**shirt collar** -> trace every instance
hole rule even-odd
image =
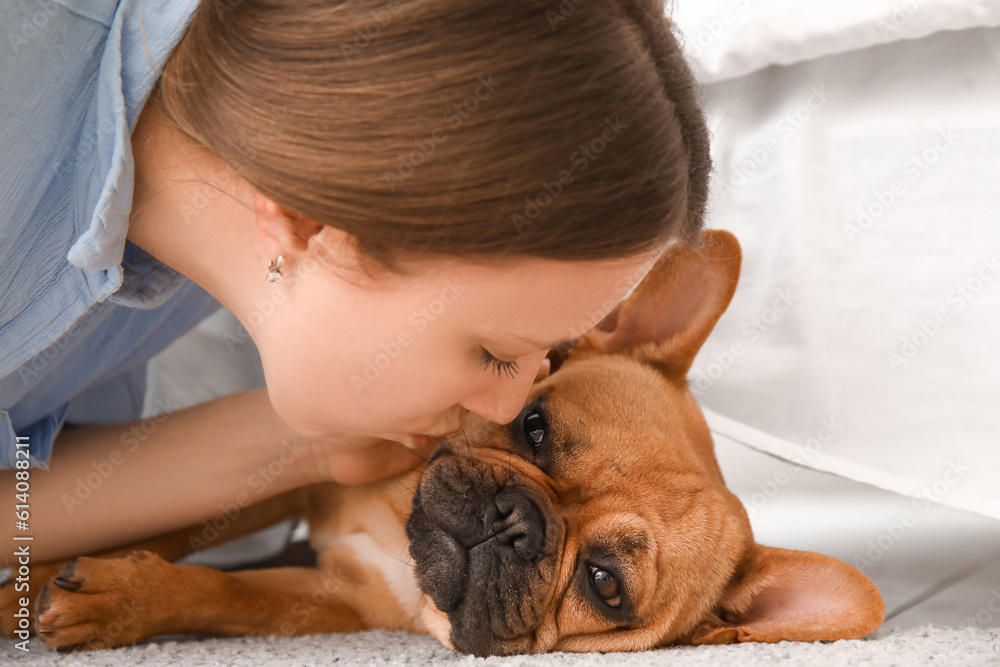
[[[90,107],[85,119],[76,165],[76,181],[81,186],[75,211],[77,239],[66,255],[70,264],[86,271],[103,273],[107,283],[96,290],[99,299],[104,296],[121,305],[145,309],[155,307],[173,295],[185,281],[185,277],[126,240],[133,193],[134,165],[130,137],[139,115],[168,56],[183,35],[198,4],[198,0],[141,0],[142,12],[136,0],[125,0],[119,4],[110,23]]]

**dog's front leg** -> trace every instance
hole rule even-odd
[[[301,635],[365,630],[356,613],[336,595],[341,583],[334,572],[308,568],[280,568],[226,572],[189,564],[173,564],[148,551],[136,551],[124,558],[102,559],[83,557],[69,563],[41,593],[36,604],[38,637],[47,645],[63,651],[108,648],[137,643],[158,635],[189,634],[223,636]]]
[[[225,521],[221,529],[214,528],[220,524],[213,519],[211,523],[212,534],[205,534],[208,521],[137,541],[119,548],[90,554],[101,559],[121,559],[136,550],[152,552],[169,561],[178,560],[195,551],[196,545],[213,546],[248,535],[302,514],[309,495],[317,490],[330,493],[326,488],[336,486],[325,483],[294,489],[243,508],[236,516],[217,515]],[[67,559],[45,563],[32,563],[28,573],[27,590],[22,586],[15,586],[13,576],[0,585],[0,636],[15,637],[19,626],[13,613],[22,606],[19,599],[27,598],[32,609],[37,608],[36,600],[47,583],[73,560]],[[28,631],[35,634],[36,614],[32,611]]]

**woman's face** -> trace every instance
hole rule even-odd
[[[252,330],[263,361],[270,398],[278,414],[301,435],[368,435],[414,444],[409,434],[439,435],[456,430],[466,409],[497,423],[507,423],[517,416],[549,348],[583,334],[603,319],[654,264],[660,252],[624,259],[579,263],[520,258],[486,264],[455,260],[426,261],[409,277],[384,279],[374,285],[355,286],[309,260],[285,268],[286,277],[273,288],[282,295],[272,309],[262,306],[261,323]]]

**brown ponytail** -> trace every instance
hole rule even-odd
[[[168,119],[201,146],[216,154],[258,190],[291,211],[349,233],[362,259],[394,272],[399,261],[436,255],[467,258],[509,255],[572,261],[611,259],[643,253],[675,236],[694,245],[703,223],[710,160],[707,129],[696,97],[698,89],[657,0],[202,0],[188,30],[169,59],[154,93]]]

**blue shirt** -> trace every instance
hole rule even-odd
[[[31,467],[47,468],[53,440],[64,424],[106,424],[141,418],[147,360],[203,318],[222,307],[208,292],[126,240],[134,177],[130,135],[166,59],[185,32],[198,0],[140,0],[59,0],[4,0],[0,5],[0,22],[6,34],[0,42],[0,281],[0,468],[14,467],[15,436],[28,436]]]

